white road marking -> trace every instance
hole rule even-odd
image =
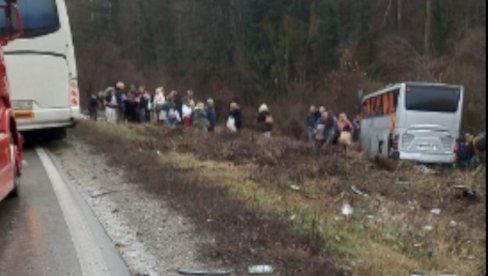
[[[46,152],[42,148],[36,147],[36,151],[41,161],[52,184],[53,189],[60,205],[63,215],[68,227],[76,251],[83,275],[89,276],[96,275],[110,275],[110,273],[100,248],[97,243],[89,227],[85,221],[82,213],[78,208],[74,199],[52,161]]]

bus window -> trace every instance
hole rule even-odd
[[[369,99],[366,101],[367,107],[367,115],[369,118],[372,114],[372,101],[373,100]]]
[[[458,109],[460,98],[460,89],[457,87],[435,86],[408,85],[406,89],[406,101],[405,106],[407,110],[423,111],[430,112],[438,112],[455,113]]]
[[[375,115],[382,115],[382,98],[381,96],[377,96],[376,99],[376,110]]]
[[[393,92],[391,98],[392,96],[392,101],[391,101],[392,103],[391,112],[396,112],[397,107],[398,103],[398,98],[399,92],[398,90]]]
[[[60,28],[60,24],[58,16],[58,12],[55,0],[23,0],[18,3],[21,13],[23,20],[24,38],[28,38],[40,36],[48,34],[56,31]]]
[[[390,91],[389,93],[385,93],[383,96],[383,114],[388,114],[390,110],[390,105],[391,101],[389,99],[390,97],[388,96],[392,93]]]
[[[361,111],[363,118],[367,118],[369,116],[368,111],[368,105],[366,100],[365,102],[363,102]]]

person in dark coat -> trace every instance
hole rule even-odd
[[[90,98],[89,105],[89,114],[91,119],[95,121],[97,121],[97,113],[99,102],[99,100],[96,94],[92,94]]]
[[[129,91],[127,92],[125,104],[125,119],[129,122],[134,123],[138,121],[138,117],[137,110],[138,103],[136,102],[137,92],[136,85],[132,84],[131,83]]]
[[[314,141],[315,131],[318,123],[321,117],[321,114],[317,109],[315,105],[311,105],[310,107],[309,114],[308,114],[306,119],[307,129],[307,133],[308,141],[311,143],[315,142]]]
[[[336,145],[340,134],[340,131],[337,124],[337,120],[334,115],[332,111],[329,111],[325,120],[325,144],[327,145],[332,144]]]
[[[229,117],[233,118],[234,122],[235,130],[239,131],[242,127],[242,114],[239,106],[236,102],[232,102],[230,105],[230,108]]]
[[[208,98],[210,99],[207,99],[207,103],[205,109],[209,123],[208,131],[211,132],[213,132],[215,128],[217,121],[217,116],[216,111],[214,106],[214,102],[212,98]]]

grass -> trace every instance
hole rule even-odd
[[[414,271],[422,271],[432,273],[447,271],[463,275],[481,275],[487,269],[483,262],[486,253],[482,245],[465,247],[462,243],[458,248],[469,248],[465,254],[453,252],[453,238],[447,233],[449,218],[436,220],[436,233],[425,236],[420,235],[421,229],[413,229],[404,223],[420,225],[432,219],[427,211],[411,213],[406,205],[391,198],[376,196],[381,202],[381,208],[371,209],[376,211],[375,217],[384,217],[383,221],[373,220],[358,214],[349,219],[345,219],[340,216],[340,206],[344,200],[340,196],[330,197],[321,194],[324,188],[330,186],[327,182],[338,182],[335,178],[319,180],[315,179],[307,179],[300,185],[301,189],[297,191],[290,188],[271,185],[270,180],[256,178],[262,168],[252,163],[237,165],[232,162],[212,160],[203,160],[192,153],[178,151],[178,142],[173,138],[170,148],[157,158],[162,166],[168,166],[186,171],[188,178],[199,185],[206,185],[227,190],[227,196],[239,201],[247,208],[278,218],[292,226],[297,235],[305,237],[315,250],[327,250],[334,253],[338,262],[352,266],[354,275],[406,275]],[[146,141],[152,138],[145,135],[147,127],[112,125],[101,123],[88,123],[94,128],[113,137],[141,141]],[[484,236],[475,236],[483,234],[485,227],[468,229],[467,224],[462,224],[458,238],[465,238],[471,235],[473,240],[484,243]],[[306,260],[311,253],[299,250],[286,248],[296,258]],[[431,184],[427,181],[440,181],[432,177],[425,177],[417,184],[436,186],[436,191],[440,189],[438,183]],[[435,245],[415,247],[416,239],[428,240],[430,236]],[[461,257],[467,254],[475,254],[479,259],[475,261],[467,261]],[[462,178],[470,178],[463,174]]]

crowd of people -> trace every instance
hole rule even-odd
[[[177,90],[172,90],[167,94],[163,86],[157,87],[153,93],[149,92],[142,84],[138,88],[132,83],[127,90],[124,83],[118,81],[115,86],[111,86],[97,94],[92,94],[89,106],[89,112],[92,119],[97,120],[97,111],[101,104],[105,109],[106,120],[110,123],[128,122],[133,123],[154,123],[167,125],[172,128],[180,126],[186,128],[192,127],[201,131],[214,132],[218,118],[213,98],[209,98],[204,101],[195,101],[193,90],[187,90],[185,95],[181,95]],[[335,114],[332,110],[328,110],[323,106],[311,105],[306,120],[308,142],[320,148],[330,145],[340,145],[346,148],[359,138],[361,113],[356,116],[352,122],[345,113]],[[465,168],[474,168],[478,165],[477,148],[482,146],[484,151],[484,133],[481,140],[468,133],[464,138],[458,141],[456,153],[458,167]],[[271,137],[274,121],[268,106],[264,103],[258,107],[257,120],[259,130],[266,137]],[[237,102],[230,102],[225,127],[235,133],[243,128],[243,121],[240,107]]]
[[[100,106],[104,107],[107,122],[112,123],[130,122],[131,123],[152,123],[164,124],[172,128],[179,126],[186,128],[192,127],[203,131],[214,132],[217,122],[217,114],[214,101],[211,97],[204,101],[196,101],[192,90],[187,90],[186,94],[182,95],[176,90],[172,90],[166,94],[164,87],[160,86],[155,89],[154,93],[149,92],[142,84],[137,88],[132,83],[127,90],[124,82],[118,81],[115,86],[111,86],[102,91],[97,94],[92,94],[90,99],[89,110],[91,119],[97,120],[98,110]],[[229,110],[226,123],[226,127],[231,131],[236,132],[242,129],[242,114],[238,102],[231,102],[229,105]],[[258,110],[258,118],[257,122],[260,126],[260,129],[266,137],[270,137],[273,126],[273,119],[267,105],[263,103]]]
[[[326,110],[325,106],[321,106],[317,109],[316,105],[311,105],[306,121],[307,127],[308,141],[320,147],[326,146],[332,144],[340,144],[346,148],[351,145],[352,141],[357,139],[360,125],[359,121],[359,117],[355,118],[354,122],[351,122],[345,113],[340,113],[338,117],[330,110]]]
[[[466,133],[464,136],[464,139],[458,139],[456,149],[456,164],[458,168],[474,169],[478,167],[479,163],[483,163],[483,154],[486,149],[486,135],[484,131],[477,135],[474,135],[470,133]]]
[[[166,125],[173,128],[179,126],[186,128],[193,127],[203,131],[214,132],[217,122],[217,114],[214,101],[211,97],[204,101],[196,101],[193,90],[187,90],[185,95],[181,95],[176,89],[166,93],[165,88],[161,86],[156,88],[154,93],[149,92],[143,84],[137,87],[132,83],[127,90],[124,83],[120,81],[97,94],[92,94],[89,107],[90,117],[95,120],[97,119],[97,110],[101,104],[105,110],[106,120],[111,123],[123,122],[138,123],[147,123],[151,122]],[[338,117],[330,110],[326,110],[323,105],[317,109],[313,104],[307,117],[308,137],[309,142],[313,143],[318,147],[331,144],[339,144],[345,147],[349,146],[357,135],[359,128],[359,120],[351,122],[345,113],[340,113]],[[257,120],[259,130],[267,137],[271,137],[274,121],[268,106],[264,103],[258,107]],[[238,102],[230,102],[225,127],[234,133],[243,128],[241,109]]]

